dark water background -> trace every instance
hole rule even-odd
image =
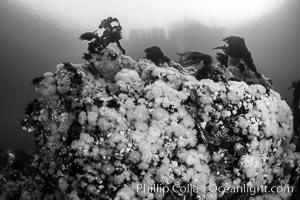
[[[47,71],[54,71],[57,63],[64,61],[69,61],[75,63],[83,62],[81,56],[86,48],[86,43],[78,40],[78,35],[71,31],[62,29],[47,21],[43,21],[23,10],[11,6],[7,0],[0,0],[0,63],[1,67],[0,78],[0,147],[14,149],[30,149],[34,148],[33,136],[21,130],[19,120],[24,116],[23,111],[28,101],[32,100],[35,96],[34,88],[30,84],[33,78],[41,75]],[[128,55],[136,59],[144,56],[143,50],[147,47],[154,45],[159,45],[171,59],[177,60],[176,52],[187,50],[199,50],[214,55],[211,48],[221,44],[220,39],[229,35],[239,35],[245,38],[259,71],[272,79],[276,89],[287,102],[291,100],[291,90],[287,90],[293,80],[300,79],[300,8],[300,0],[287,0],[286,4],[275,12],[251,24],[246,25],[234,31],[206,27],[195,21],[188,21],[172,25],[167,38],[163,30],[159,28],[148,30],[131,30],[129,37],[122,41],[122,45],[126,50]]]

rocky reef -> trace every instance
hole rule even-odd
[[[137,62],[111,47],[107,47],[98,53],[90,53],[88,62],[82,64],[60,63],[54,73],[49,72],[37,78],[33,82],[39,97],[28,104],[26,111],[26,117],[22,122],[23,128],[35,136],[37,148],[33,161],[25,170],[14,169],[10,162],[0,172],[0,199],[67,199],[72,200],[87,199],[114,199],[118,200],[151,199],[181,200],[196,199],[289,199],[292,195],[292,187],[296,184],[299,173],[299,154],[295,152],[296,146],[292,144],[293,130],[293,116],[290,108],[277,92],[260,84],[248,84],[242,81],[233,81],[234,74],[228,69],[214,63],[210,78],[198,81],[188,69],[173,61],[158,66],[146,59],[142,59]]]

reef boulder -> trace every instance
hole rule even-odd
[[[262,185],[269,189],[274,186],[288,188],[295,183],[294,177],[299,173],[299,156],[295,151],[295,145],[291,144],[293,133],[293,120],[292,113],[286,102],[281,99],[278,93],[259,84],[249,85],[243,82],[226,80],[216,82],[210,79],[198,81],[188,73],[180,70],[180,65],[174,63],[158,66],[147,60],[142,59],[137,62],[130,58],[111,48],[107,48],[84,64],[61,63],[54,73],[47,73],[33,82],[40,96],[26,107],[26,117],[22,122],[23,128],[35,135],[38,151],[32,164],[33,172],[21,181],[13,181],[10,174],[1,173],[0,186],[1,191],[7,191],[0,195],[8,197],[19,197],[23,199],[112,199],[120,200],[151,199],[288,199],[291,195],[291,190],[282,190],[270,193],[256,190]],[[250,190],[234,193],[235,188],[255,187],[256,191]],[[3,185],[3,178],[12,180],[9,188]]]

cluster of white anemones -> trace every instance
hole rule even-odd
[[[223,193],[209,190],[213,185],[231,187],[268,185],[275,184],[283,186],[289,183],[290,171],[297,169],[299,156],[295,153],[294,147],[290,142],[292,135],[292,114],[288,106],[277,93],[260,85],[247,85],[246,83],[233,81],[215,82],[209,79],[198,81],[192,76],[179,71],[171,65],[157,66],[146,60],[135,61],[111,49],[105,49],[101,55],[94,55],[95,59],[80,66],[68,63],[59,64],[55,73],[48,73],[35,85],[40,96],[24,121],[24,128],[35,133],[36,139],[40,152],[36,156],[33,166],[40,169],[40,177],[51,177],[52,189],[58,191],[66,199],[124,199],[128,200],[139,199],[163,199],[167,197],[189,195],[196,199],[206,198],[213,199],[222,198]],[[190,184],[198,189],[192,194],[166,192],[148,189],[158,184],[162,187],[181,186]],[[277,198],[286,199],[290,194],[276,193]],[[25,191],[28,198],[34,198],[34,190]],[[290,167],[288,173],[283,170]],[[144,189],[137,189],[142,185]]]

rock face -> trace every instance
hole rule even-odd
[[[23,179],[16,180],[10,177],[19,172],[1,173],[0,186],[2,198],[41,199],[115,199],[120,200],[149,199],[288,199],[291,195],[287,187],[295,183],[294,179],[299,171],[299,156],[295,151],[295,145],[290,143],[293,133],[293,120],[290,108],[277,92],[259,85],[227,80],[225,74],[222,81],[215,82],[209,79],[198,81],[177,64],[164,65],[159,67],[147,60],[137,62],[113,49],[104,49],[100,55],[96,55],[87,63],[77,65],[69,63],[59,64],[55,73],[47,73],[34,81],[39,98],[29,103],[26,112],[26,117],[22,122],[22,127],[35,135],[38,151],[32,164],[32,172],[28,174],[17,174]],[[268,190],[275,186],[287,189],[272,193],[251,189],[237,193],[236,188],[255,187],[266,186]],[[2,184],[3,180],[8,180],[8,184]],[[218,191],[216,187],[224,188]]]

